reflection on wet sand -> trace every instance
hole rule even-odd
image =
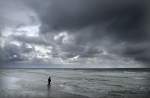
[[[51,89],[51,85],[47,85],[47,96],[50,97]]]

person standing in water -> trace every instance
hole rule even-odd
[[[48,85],[51,85],[51,77],[49,75],[48,81]]]

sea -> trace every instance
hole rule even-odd
[[[89,68],[91,69],[85,68],[45,68],[41,69],[35,68],[18,68],[14,69],[0,69],[0,98],[11,98],[11,96],[23,96],[31,97],[38,96],[41,98],[55,98],[55,95],[60,94],[61,91],[65,94],[72,94],[77,95],[84,96],[88,98],[150,98],[150,69],[148,68],[95,68]],[[50,87],[47,85],[48,77],[50,76],[52,81]],[[53,95],[49,97],[49,93],[50,95],[52,91]],[[63,95],[60,95],[64,98]]]

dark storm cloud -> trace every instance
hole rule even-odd
[[[145,5],[145,1],[137,0],[41,0],[21,0],[16,4],[20,5],[18,8],[13,5],[13,11],[19,12],[21,11],[17,9],[23,8],[26,13],[31,11],[35,12],[40,22],[40,33],[39,37],[17,36],[12,36],[14,39],[23,43],[42,45],[47,46],[53,46],[52,53],[52,57],[59,57],[65,60],[66,59],[73,58],[77,56],[82,59],[83,58],[92,58],[97,57],[97,58],[101,55],[105,54],[106,55],[110,55],[110,53],[124,57],[131,58],[145,63],[149,63],[150,57],[149,52],[150,48],[146,43],[150,43],[149,39],[150,36],[146,28],[147,6]],[[31,15],[28,16],[32,19],[24,18],[27,20],[22,21],[24,17],[16,19],[17,18],[12,17],[11,20],[20,22],[17,24],[24,23],[32,23],[34,20]],[[15,49],[12,53],[18,54],[17,58],[18,57],[25,52],[20,51],[20,47],[19,50]],[[12,14],[9,14],[9,10],[12,11],[8,8],[4,7],[4,9],[8,9],[6,15],[1,16],[5,17]],[[54,36],[60,36],[59,40],[54,40]],[[58,35],[63,32],[64,31],[68,33],[66,34]],[[13,51],[11,48],[5,51]],[[10,1],[6,0],[5,3],[10,3]],[[4,21],[1,17],[0,21]],[[67,39],[67,42],[62,42]],[[20,17],[23,15],[19,15]],[[1,23],[0,26],[1,28]]]
[[[131,46],[135,48],[134,43],[138,44],[138,42],[142,42],[147,41],[149,44],[149,34],[146,30],[146,14],[147,9],[145,3],[145,1],[137,0],[114,0],[116,1],[108,0],[75,0],[45,0],[45,4],[44,2],[43,5],[39,4],[36,2],[38,4],[33,3],[34,1],[31,3],[32,7],[38,13],[42,23],[41,28],[41,32],[48,32],[61,31],[65,30],[68,31],[73,32],[73,34],[77,36],[77,38],[75,46],[78,44],[82,45],[86,43],[91,43],[92,44],[99,45],[98,42],[103,40],[100,40],[107,36],[112,40],[114,41],[113,45],[117,44],[121,44],[119,43],[124,42],[128,45],[133,45]],[[122,52],[118,54],[120,54],[124,56],[128,56],[136,59],[136,60],[145,62],[150,60],[149,55],[145,53],[149,52],[149,50],[143,47],[143,49],[139,49],[139,47],[132,49],[126,46],[123,46],[123,49],[119,50],[120,48],[115,50]],[[93,47],[92,51],[87,52],[85,52],[84,56],[88,55],[87,54],[92,56],[94,54],[98,51]],[[68,52],[68,55],[72,55],[72,52]],[[73,53],[79,49],[74,48],[75,50]],[[78,54],[82,55],[82,52]],[[72,48],[67,47],[71,50]],[[39,7],[37,6],[42,5]],[[142,44],[139,45],[142,46]],[[83,50],[85,49],[80,49]]]
[[[43,3],[39,2],[32,2],[30,1],[31,6],[39,13],[39,17],[40,17],[43,24],[41,28],[43,30],[46,32],[52,30],[77,30],[88,26],[94,24],[94,25],[99,24],[103,24],[107,22],[110,23],[113,21],[121,20],[119,21],[121,22],[115,23],[113,23],[117,25],[112,28],[119,28],[119,25],[121,28],[119,29],[123,29],[125,30],[133,27],[129,27],[134,25],[134,26],[138,25],[138,22],[142,20],[141,19],[144,13],[142,12],[144,11],[143,7],[144,7],[143,3],[138,0],[134,1],[136,0],[129,1],[129,0],[126,1],[122,0],[111,1],[113,0],[105,0],[107,1],[101,0],[55,0],[45,0],[45,2]],[[125,24],[126,22],[126,25],[122,25]]]
[[[147,42],[137,43],[133,45],[133,44],[126,45],[126,46],[123,52],[122,53],[126,56],[133,57],[135,60],[140,61],[144,63],[145,63],[149,64],[150,62],[150,53],[149,49],[150,49],[149,41]]]
[[[114,36],[119,38],[123,40],[141,40],[146,37],[146,34],[144,30],[143,30],[145,18],[145,6],[143,2],[144,1],[136,0],[137,1],[133,0],[132,1],[128,0],[124,1],[125,0],[114,0],[116,1],[108,0],[104,1],[104,0],[76,0],[45,0],[45,2],[44,3],[39,1],[38,2],[33,0],[29,2],[32,8],[38,13],[42,23],[41,30],[41,32],[47,32],[60,30],[79,30],[85,28],[89,26],[97,26],[98,30],[101,26],[101,25],[105,25],[104,28],[108,31],[102,32],[96,31],[92,31],[92,33],[96,36],[101,36],[101,33],[105,33],[108,35]]]

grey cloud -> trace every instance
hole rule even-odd
[[[27,25],[32,24],[36,22],[37,22],[36,16],[35,12],[27,7],[23,2],[23,0],[0,0],[0,23],[1,21],[0,26],[4,27],[2,28],[10,26],[12,27],[15,27],[19,25]]]
[[[42,25],[41,26],[41,31],[42,33],[47,32],[57,32],[65,30],[74,35],[76,38],[74,45],[70,46],[61,45],[62,51],[65,51],[66,54],[69,58],[78,54],[85,56],[91,56],[97,53],[96,48],[94,48],[98,46],[102,48],[107,48],[108,51],[119,51],[119,55],[135,58],[135,60],[141,61],[149,60],[149,56],[146,56],[145,54],[141,55],[141,53],[137,52],[135,52],[140,50],[141,49],[131,49],[132,53],[131,51],[130,53],[130,48],[126,45],[133,45],[131,46],[135,48],[134,43],[143,42],[147,41],[149,44],[149,34],[146,30],[146,13],[147,9],[145,3],[145,1],[135,0],[127,0],[125,1],[119,0],[114,1],[110,0],[102,1],[104,0],[82,0],[84,1],[78,0],[51,0],[49,1],[45,0],[45,2],[41,4],[39,0],[36,4],[34,0],[31,2],[30,0],[31,7],[38,13],[41,20]],[[105,37],[109,39],[109,41],[113,41],[111,45],[106,47],[105,45]],[[114,44],[118,44],[126,42],[125,46],[118,46],[118,48],[113,48],[116,50],[111,50],[112,48],[110,47],[117,46]],[[93,48],[89,51],[88,48],[84,48],[87,46]],[[150,52],[146,49],[142,49],[143,52]],[[133,56],[132,52],[136,53]],[[144,59],[142,59],[144,55]],[[41,5],[40,7],[37,6]],[[94,44],[93,46],[91,45]],[[122,47],[124,48],[119,48]],[[81,53],[79,52],[82,51]],[[87,51],[89,52],[84,52]],[[141,56],[141,60],[140,59]]]
[[[5,63],[17,61],[22,61],[23,59],[20,54],[22,54],[19,52],[21,52],[19,48],[20,47],[18,47],[14,45],[6,45],[5,47],[1,48],[0,49],[1,54],[0,57],[1,63]]]
[[[62,58],[62,60],[66,60],[73,57],[78,56],[81,61],[86,62],[86,58],[91,58],[103,59],[103,57],[101,58],[105,51],[108,53],[105,59],[111,58],[117,58],[113,55],[117,55],[119,57],[131,58],[137,61],[140,61],[144,63],[149,63],[150,57],[149,50],[150,46],[144,45],[144,43],[150,43],[149,39],[150,37],[149,33],[146,28],[146,18],[147,12],[146,14],[147,9],[145,4],[145,0],[144,1],[138,0],[83,0],[42,0],[44,1],[38,0],[20,0],[17,4],[21,6],[17,7],[14,6],[12,10],[17,13],[21,11],[19,8],[23,8],[26,13],[31,12],[32,14],[27,16],[24,21],[23,17],[16,20],[19,25],[23,25],[20,23],[26,23],[33,24],[36,20],[34,15],[32,16],[33,13],[35,13],[41,25],[40,29],[40,33],[39,37],[17,36],[11,36],[12,38],[25,44],[27,43],[32,45],[33,44],[47,46],[53,46],[52,53],[52,57],[57,58]],[[67,41],[70,43],[62,43],[63,37],[58,40],[54,40],[54,36],[64,31],[74,38]],[[13,47],[11,47],[5,51],[10,51],[10,55],[16,53],[20,59],[21,58],[21,54],[30,52],[34,50],[29,50],[24,47],[21,48],[17,51],[13,50]],[[10,9],[3,7],[3,10],[0,10],[0,12],[6,9],[10,15],[9,11]],[[3,20],[0,15],[0,21],[4,22],[8,22]],[[6,0],[5,3],[13,1]],[[14,17],[9,19],[14,21]],[[6,18],[5,13],[2,17]],[[21,17],[22,15],[17,16]],[[0,1],[1,2],[5,1]]]
[[[134,44],[127,45],[123,52],[122,51],[123,55],[130,57],[133,57],[135,60],[140,61],[147,64],[148,66],[150,62],[149,63],[150,59],[150,55],[149,50],[150,49],[149,40],[148,42],[144,42],[135,44],[133,45]]]
[[[39,16],[43,24],[41,28],[43,30],[41,31],[58,30],[65,30],[63,29],[70,30],[74,30],[79,29],[85,27],[89,25],[96,24],[101,24],[112,21],[115,18],[121,18],[121,21],[124,21],[124,18],[130,18],[130,20],[127,20],[127,22],[132,21],[136,21],[136,19],[134,20],[135,16],[137,19],[138,17],[140,18],[139,14],[143,14],[140,11],[143,9],[138,6],[141,6],[138,1],[134,2],[134,0],[130,2],[128,1],[125,2],[121,0],[121,1],[116,0],[116,2],[112,4],[112,0],[105,0],[107,1],[97,0],[92,1],[90,0],[82,0],[84,1],[78,0],[50,0],[46,1],[47,3],[47,5],[43,4],[44,7],[37,7],[37,6],[41,5],[41,1],[39,5],[35,6],[37,13],[39,13]]]
[[[14,36],[13,38],[23,43],[35,44],[40,45],[47,45],[45,46],[50,45],[50,42],[49,42],[45,39],[42,37],[34,37],[20,36]]]

